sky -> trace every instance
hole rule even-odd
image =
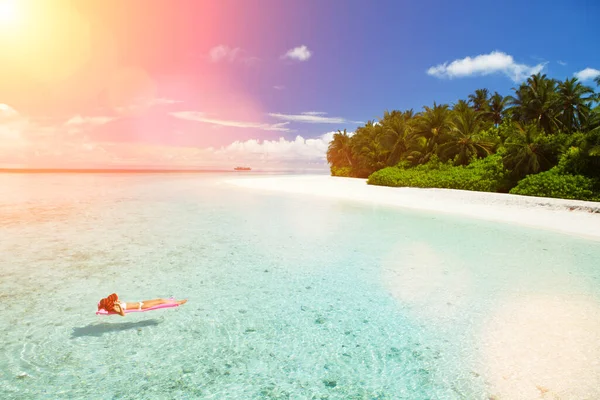
[[[593,77],[600,74],[600,23],[600,2],[589,0],[553,1],[481,1],[236,0],[0,0],[0,167],[101,168],[109,167],[224,168],[245,165],[258,169],[327,169],[325,153],[334,131],[346,129],[351,132],[366,121],[379,119],[385,110],[421,109],[425,104],[452,103],[481,87],[506,95],[531,73],[541,72],[558,79],[576,76],[593,87]]]

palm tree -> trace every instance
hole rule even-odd
[[[515,120],[525,123],[534,122],[548,134],[553,132],[558,129],[559,124],[556,103],[557,94],[556,89],[557,86],[556,81],[538,73],[528,78],[527,83],[520,85],[519,89],[514,89],[516,97],[507,96],[507,100],[510,112]]]
[[[463,112],[466,110],[471,108],[468,102],[464,100],[460,99],[453,105],[453,111],[458,112]]]
[[[552,149],[550,145],[543,140],[543,136],[535,124],[529,124],[524,126],[518,122],[513,124],[513,130],[511,134],[505,141],[506,153],[503,158],[504,165],[511,173],[515,177],[519,179],[529,174],[541,172],[550,169],[554,164]]]
[[[427,143],[427,139],[424,137],[413,133],[413,137],[412,148],[407,152],[403,158],[408,161],[413,165],[423,164],[429,161],[433,153],[428,151]]]
[[[469,100],[472,104],[474,109],[477,111],[486,111],[488,104],[489,90],[484,88],[485,89],[477,89],[474,94],[469,94]]]
[[[353,171],[357,177],[365,178],[373,172],[385,167],[389,155],[389,151],[384,144],[383,135],[383,128],[380,124],[373,121],[369,121],[363,126],[358,128],[352,138],[351,144],[352,152],[355,161],[353,165]]]
[[[452,119],[452,127],[448,141],[439,146],[439,154],[445,159],[455,159],[455,164],[460,165],[467,165],[474,156],[479,157],[484,157],[492,153],[494,143],[483,140],[477,136],[481,123],[481,114],[470,108],[462,112],[455,112]]]
[[[500,125],[503,121],[504,113],[507,101],[507,98],[502,96],[496,92],[491,97],[489,103],[488,109],[485,113],[486,118],[490,120],[496,126]]]
[[[339,129],[333,136],[332,141],[328,144],[328,149],[326,154],[328,163],[336,167],[352,167],[353,163],[352,162],[351,139],[345,128],[342,133]]]
[[[390,113],[386,111],[383,118],[380,122],[383,130],[382,136],[382,140],[389,152],[387,162],[389,166],[395,165],[406,155],[408,151],[414,147],[415,138],[412,132],[410,123],[413,117],[412,109],[404,112],[394,111]]]
[[[559,119],[564,130],[569,133],[579,130],[584,126],[589,116],[590,110],[590,101],[592,100],[594,92],[591,88],[583,85],[574,78],[567,78],[565,81],[558,84],[558,95],[557,102],[559,106]]]
[[[510,95],[505,97],[506,104],[507,106],[505,111],[508,113],[512,120],[516,121],[525,122],[527,118],[527,108],[530,101],[530,95],[528,86],[526,84],[522,84],[517,88],[512,88],[515,94],[514,96]]]
[[[415,121],[414,130],[415,135],[421,136],[425,138],[425,147],[423,150],[422,160],[427,160],[432,154],[436,154],[438,145],[444,142],[452,129],[451,120],[451,112],[447,104],[438,105],[434,102],[433,108],[425,106],[423,112],[418,115]]]
[[[585,125],[584,130],[589,131],[589,132],[596,131],[600,132],[600,105],[589,111],[590,112],[589,117],[586,122],[586,127]]]
[[[530,76],[527,81],[531,97],[531,101],[528,105],[528,115],[530,119],[537,121],[538,126],[543,129],[546,133],[551,133],[557,129],[559,124],[557,116],[556,105],[556,91],[557,85],[555,80],[546,78],[546,74],[538,74]]]
[[[596,93],[595,92],[592,96],[592,101],[597,103],[600,102],[600,92]],[[600,86],[600,74],[593,79],[593,80],[597,86]]]
[[[586,133],[581,147],[584,153],[588,158],[589,162],[591,175],[593,175],[600,179],[600,105],[591,111],[588,126],[591,129]],[[600,80],[600,76],[596,79]]]

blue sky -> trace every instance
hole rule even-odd
[[[362,122],[382,116],[384,110],[401,109],[420,111],[425,104],[454,102],[483,87],[506,96],[529,73],[538,71],[561,80],[585,70],[588,78],[600,72],[600,23],[600,1],[472,1],[244,0],[153,0],[69,2],[49,0],[47,10],[26,2],[14,2],[18,24],[5,18],[0,30],[0,42],[7,47],[0,60],[0,165],[113,165],[209,166],[248,163],[255,165],[324,165],[324,153],[334,130],[353,130]]]
[[[271,108],[287,112],[302,109],[325,110],[331,114],[361,120],[378,117],[384,109],[421,109],[422,105],[450,102],[466,97],[476,89],[485,87],[505,95],[518,83],[500,72],[484,76],[470,76],[440,79],[425,73],[430,67],[459,59],[501,51],[514,58],[515,63],[531,66],[544,65],[542,72],[562,80],[588,67],[600,69],[600,52],[594,50],[600,41],[600,24],[596,23],[600,12],[600,2],[586,1],[555,2],[529,1],[447,1],[378,1],[369,6],[363,1],[315,1],[309,9],[294,8],[284,13],[298,15],[276,29],[286,32],[285,36],[292,44],[302,39],[314,55],[304,63],[281,71],[281,80],[288,90],[288,95],[277,96],[267,93],[262,94]]]

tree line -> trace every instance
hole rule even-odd
[[[459,100],[452,105],[435,103],[419,112],[394,110],[384,112],[383,117],[376,121],[372,120],[357,128],[352,136],[346,130],[335,133],[326,153],[332,175],[367,178],[369,183],[404,187],[407,174],[433,174],[437,171],[470,171],[489,168],[501,168],[503,173],[496,173],[497,185],[488,190],[543,196],[590,199],[600,199],[600,94],[574,77],[562,81],[549,78],[543,73],[531,76],[505,97],[496,92],[492,94],[486,89],[478,89],[465,100]],[[585,180],[586,194],[569,192],[579,189],[559,186],[580,186]],[[428,183],[417,183],[416,186],[429,187],[436,186],[436,180],[427,179]],[[600,76],[595,78],[596,85],[600,86]]]

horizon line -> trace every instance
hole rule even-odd
[[[120,167],[114,168],[65,168],[49,167],[45,168],[33,167],[18,168],[4,167],[0,167],[0,173],[212,173],[218,172],[239,173],[266,172],[283,172],[306,171],[306,168],[276,169],[268,169],[236,170],[233,168],[229,169],[209,168],[124,168]],[[309,169],[312,171],[317,169]]]

